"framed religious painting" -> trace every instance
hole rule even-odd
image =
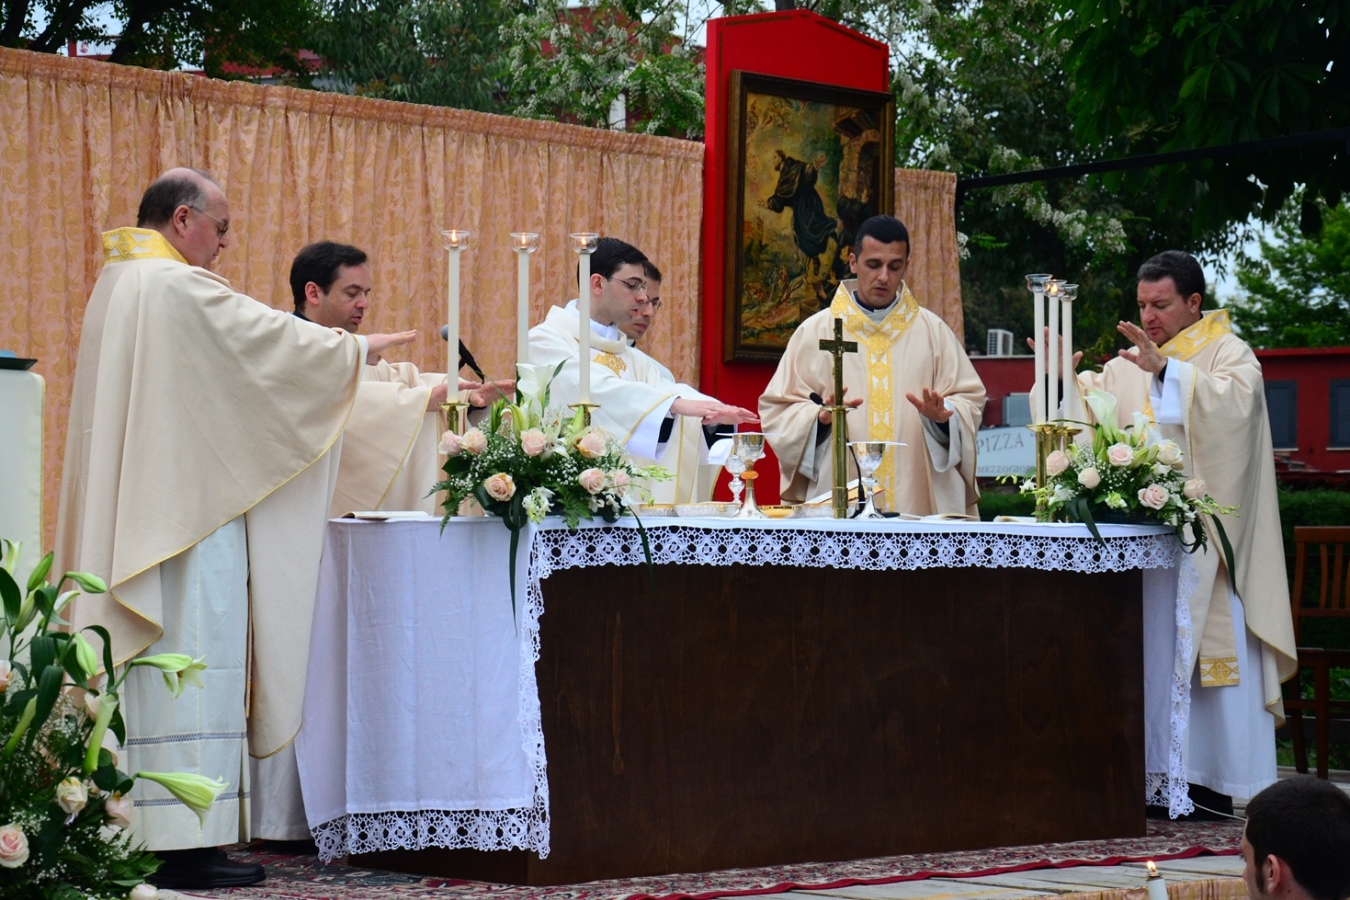
[[[830,304],[839,282],[849,277],[848,258],[858,226],[870,216],[894,211],[894,102],[893,95],[733,71],[729,97],[728,161],[724,360],[777,361],[799,323]]]

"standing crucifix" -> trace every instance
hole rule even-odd
[[[848,509],[847,468],[847,448],[848,440],[846,416],[847,408],[843,404],[843,354],[859,352],[857,341],[844,341],[843,336],[843,321],[837,316],[834,320],[834,340],[820,339],[819,344],[821,350],[830,353],[833,358],[834,405],[830,406],[833,422],[832,444],[834,465],[834,484],[832,494],[834,519],[847,519]]]

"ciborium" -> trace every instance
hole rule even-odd
[[[875,506],[874,497],[877,480],[872,476],[882,464],[888,447],[906,445],[902,442],[880,441],[853,441],[848,444],[855,457],[859,473],[859,489],[864,495],[865,505],[855,518],[863,519],[886,518]]]

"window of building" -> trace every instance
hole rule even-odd
[[[1334,448],[1350,448],[1350,379],[1331,379],[1330,384],[1330,446]]]
[[[1274,449],[1297,450],[1297,382],[1293,380],[1265,381],[1265,396]]]

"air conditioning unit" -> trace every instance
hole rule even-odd
[[[1002,329],[989,329],[987,333],[987,341],[986,356],[1011,356],[1013,352],[1013,332]]]

